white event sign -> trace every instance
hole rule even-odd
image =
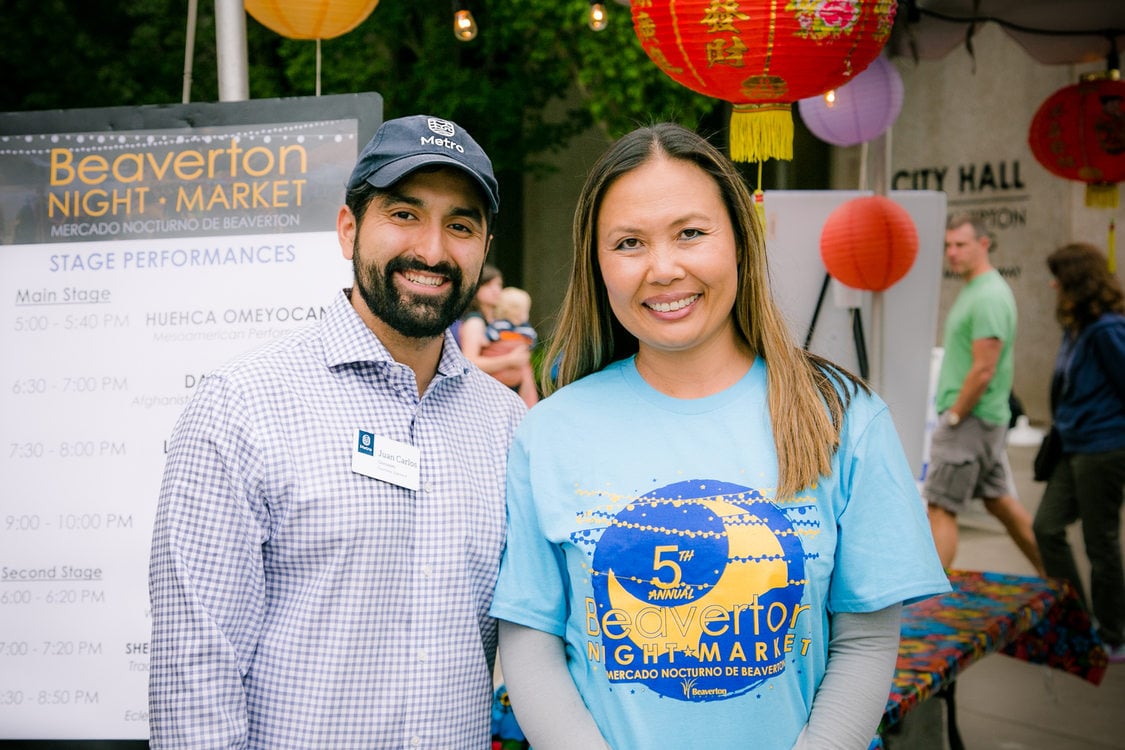
[[[351,265],[342,258],[333,229],[354,157],[382,118],[381,98],[374,93],[338,97],[0,115],[0,500],[0,739],[147,739],[147,681],[150,622],[147,583],[151,530],[168,434],[197,383],[219,363],[321,318],[334,293],[351,282]]]

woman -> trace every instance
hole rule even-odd
[[[538,340],[538,333],[530,323],[531,295],[519,287],[510,286],[503,288],[494,305],[492,317],[485,330],[487,344],[481,351],[482,356],[497,356],[517,347],[534,348]],[[508,369],[493,373],[494,377],[517,392],[528,407],[534,406],[539,400],[538,390],[531,362],[521,367]]]
[[[1125,662],[1125,591],[1120,534],[1120,517],[1125,487],[1125,307],[1121,285],[1109,270],[1105,256],[1094,246],[1079,243],[1063,246],[1048,257],[1047,262],[1057,294],[1056,317],[1064,331],[1050,390],[1054,425],[1061,438],[1063,454],[1051,474],[1034,521],[1034,532],[1048,576],[1067,578],[1089,604],[1099,624],[1099,632],[1113,662]],[[1090,564],[1091,598],[1087,600],[1073,552],[1067,538],[1067,526],[1081,520],[1083,540]]]
[[[484,264],[477,292],[471,305],[453,332],[464,355],[480,369],[504,382],[507,372],[516,372],[521,375],[530,368],[530,346],[517,346],[501,354],[489,356],[484,351],[489,342],[486,334],[487,326],[494,318],[494,310],[504,285],[501,273],[495,266]]]
[[[699,136],[676,125],[664,124],[633,131],[602,156],[587,179],[575,216],[575,263],[547,362],[558,362],[558,378],[540,383],[549,395],[524,420],[508,461],[509,538],[491,613],[500,619],[502,667],[517,718],[535,749],[605,747],[629,750],[663,747],[867,747],[883,714],[897,654],[901,603],[948,590],[913,479],[885,406],[851,375],[795,347],[770,294],[762,231],[749,194],[731,163]]]

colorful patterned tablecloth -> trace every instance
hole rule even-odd
[[[953,589],[949,594],[927,599],[904,608],[900,650],[894,680],[880,732],[890,728],[915,706],[951,684],[964,668],[995,651],[1029,662],[1059,669],[1097,685],[1103,679],[1108,662],[1106,653],[1093,630],[1090,617],[1068,581],[985,572],[952,570],[948,572]]]

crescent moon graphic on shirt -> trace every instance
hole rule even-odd
[[[630,630],[629,639],[648,653],[666,653],[673,651],[697,656],[705,622],[700,614],[714,606],[728,613],[736,612],[769,590],[785,588],[789,582],[789,568],[784,551],[776,536],[765,521],[746,508],[713,497],[691,501],[709,509],[720,519],[727,539],[727,557],[724,570],[718,571],[718,579],[706,594],[679,605],[644,600],[628,592],[612,568],[607,575],[607,591],[611,608],[627,612],[635,626]],[[665,580],[670,570],[663,570],[652,578],[653,591],[668,590],[671,583],[690,587],[692,582]],[[654,606],[662,610],[662,627],[645,627],[653,617]],[[690,540],[675,554],[691,554]],[[659,553],[654,553],[653,559],[659,559]]]

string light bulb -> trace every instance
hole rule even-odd
[[[596,32],[604,30],[608,23],[606,7],[602,2],[591,2],[587,22],[589,27]]]
[[[462,42],[467,42],[472,40],[477,36],[478,28],[475,20],[470,10],[466,7],[461,7],[455,11],[453,28],[455,37]]]
[[[827,107],[832,108],[836,101],[836,93],[835,89],[831,89],[824,94],[824,99]]]

